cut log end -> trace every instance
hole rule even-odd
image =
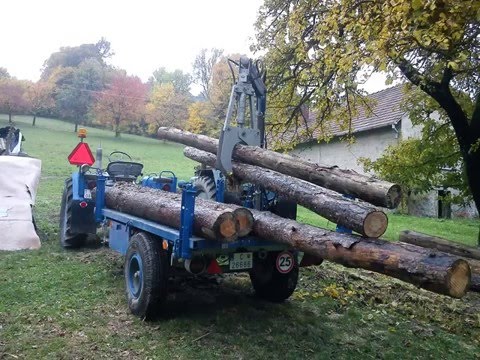
[[[401,188],[399,185],[395,184],[390,187],[390,188],[387,192],[386,196],[387,208],[392,209],[393,209],[397,208],[400,203],[402,197],[402,193]]]
[[[387,228],[388,224],[388,218],[384,212],[378,211],[373,211],[366,216],[363,226],[364,230],[364,235],[373,238],[377,238],[384,234]]]
[[[238,237],[243,237],[248,235],[252,231],[254,222],[254,218],[253,215],[248,209],[244,208],[238,208],[233,211],[233,213],[238,223]]]
[[[463,297],[470,288],[471,270],[469,264],[465,260],[459,259],[453,263],[451,268],[448,272],[447,279],[447,283],[448,295],[449,295],[455,298],[459,298]]]
[[[232,242],[238,239],[238,235],[239,225],[233,213],[227,212],[219,216],[216,222],[215,227],[216,238],[221,241],[226,242]]]

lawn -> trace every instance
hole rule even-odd
[[[459,301],[425,291],[387,277],[330,263],[302,270],[299,285],[291,299],[283,304],[271,304],[255,299],[246,276],[232,276],[219,278],[177,279],[172,285],[172,293],[165,307],[165,316],[149,324],[130,315],[125,301],[121,257],[102,247],[94,246],[78,251],[63,251],[58,244],[58,215],[63,181],[74,168],[65,159],[78,141],[71,124],[55,120],[39,118],[34,129],[30,117],[15,117],[15,122],[25,135],[24,147],[28,153],[42,160],[43,168],[36,209],[39,225],[45,236],[41,250],[0,254],[0,358],[58,358],[199,359],[315,358],[360,359],[478,359],[480,352],[480,295],[471,293]],[[112,132],[88,128],[88,141],[94,150],[100,143],[105,155],[115,150],[125,151],[145,164],[145,174],[172,169],[182,180],[191,177],[195,163],[183,157],[182,146],[126,134],[115,140]],[[447,220],[427,219],[391,214],[385,239],[396,240],[401,229],[412,229],[442,236],[471,245],[475,244],[479,222],[471,220]],[[299,209],[299,217],[301,221],[331,228],[335,226],[304,209]],[[6,125],[6,117],[0,115],[0,126]]]

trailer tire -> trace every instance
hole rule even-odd
[[[126,289],[126,294],[129,308],[132,313],[137,316],[144,319],[150,319],[155,317],[160,312],[160,305],[166,300],[168,289],[168,272],[169,268],[167,251],[162,249],[162,241],[144,232],[139,232],[131,237],[125,260],[124,272]]]
[[[199,198],[209,200],[215,200],[216,198],[216,186],[213,178],[212,178],[208,176],[198,176],[193,182],[193,184],[197,190],[197,192],[196,196]]]
[[[277,269],[276,264],[276,260],[278,253],[269,253],[265,259],[255,258],[253,267],[250,273],[250,278],[256,295],[261,298],[273,302],[282,302],[291,296],[295,289],[298,281],[299,269],[296,259],[293,268],[287,273],[280,273]]]
[[[73,198],[72,179],[68,178],[65,182],[65,186],[63,191],[60,214],[60,243],[63,248],[70,249],[78,248],[82,247],[85,243],[87,238],[87,234],[72,233],[71,228],[72,210],[71,210]]]

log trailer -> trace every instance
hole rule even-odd
[[[179,271],[199,275],[203,273],[216,274],[235,272],[249,272],[254,291],[261,298],[278,303],[288,298],[297,286],[299,265],[310,265],[307,257],[288,246],[247,236],[228,243],[200,237],[193,235],[196,198],[212,199],[218,202],[230,201],[245,207],[271,211],[287,218],[296,218],[296,204],[283,200],[276,195],[251,184],[236,184],[236,191],[226,191],[226,175],[231,173],[231,159],[234,146],[238,143],[265,147],[264,134],[264,121],[266,92],[263,73],[258,63],[242,57],[238,63],[232,61],[238,68],[238,79],[233,87],[228,110],[220,141],[217,166],[213,168],[203,167],[197,170],[194,177],[188,182],[179,181],[173,172],[167,171],[143,177],[139,185],[174,193],[181,192],[180,226],[176,228],[108,208],[105,203],[106,190],[117,182],[136,182],[142,174],[143,164],[133,161],[128,154],[116,151],[109,155],[107,167],[102,169],[102,150],[98,148],[95,160],[85,140],[86,132],[83,128],[79,132],[80,142],[68,157],[69,162],[79,168],[65,181],[60,214],[60,241],[63,248],[78,248],[84,244],[89,234],[96,234],[98,227],[103,226],[108,234],[108,246],[125,256],[124,273],[127,301],[132,313],[143,318],[148,318],[161,311],[168,292],[168,278]],[[231,124],[234,111],[236,115],[236,127]],[[249,116],[246,122],[245,115]]]

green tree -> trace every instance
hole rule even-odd
[[[105,60],[113,55],[111,48],[110,42],[102,38],[96,43],[94,44],[83,44],[73,47],[61,47],[59,51],[51,54],[49,58],[44,63],[41,78],[43,80],[47,80],[57,68],[61,67],[66,68],[70,67],[75,68],[79,67],[83,62],[90,59],[94,59],[103,66],[106,66]]]
[[[75,126],[74,131],[77,131],[78,125],[86,122],[89,113],[99,92],[103,90],[105,86],[105,76],[104,69],[101,63],[94,59],[87,59],[80,64],[77,68],[66,68],[53,72],[54,75],[60,74],[57,80],[57,87],[55,93],[56,104],[57,110],[60,116],[74,122]]]
[[[471,193],[478,210],[480,206],[480,80],[480,28],[479,24],[480,2],[473,0],[394,0],[363,1],[357,0],[321,1],[294,1],[266,0],[257,22],[257,42],[255,48],[264,51],[269,75],[270,109],[275,111],[270,119],[272,133],[280,137],[282,133],[310,135],[317,129],[328,129],[327,122],[341,118],[346,129],[357,107],[366,103],[365,95],[358,87],[373,71],[385,71],[388,75],[389,81],[400,78],[407,80],[437,102],[446,114],[455,134]],[[302,109],[305,104],[311,106],[317,114],[316,124],[302,125]],[[322,137],[329,136],[324,130]]]
[[[185,95],[189,95],[190,87],[192,83],[192,79],[191,75],[182,71],[177,69],[172,72],[168,72],[163,66],[153,72],[152,76],[149,78],[149,82],[153,85],[160,84],[158,85],[170,83],[173,84],[174,89],[176,93]]]
[[[417,88],[407,85],[405,92],[404,107],[409,113],[409,117],[413,125],[421,129],[419,136],[402,140],[399,144],[388,147],[381,157],[374,161],[366,158],[360,159],[364,166],[366,171],[373,171],[385,180],[401,184],[405,193],[413,192],[420,193],[440,188],[457,190],[443,200],[464,205],[471,201],[472,197],[465,174],[460,148],[453,128],[445,111],[441,109],[436,101]]]

